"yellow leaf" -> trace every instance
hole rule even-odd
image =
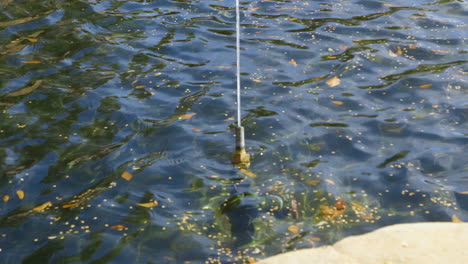
[[[79,206],[81,204],[77,203],[73,203],[69,204],[64,204],[63,203],[62,208],[66,209],[67,208],[74,208]]]
[[[299,231],[299,227],[294,225],[292,225],[288,227],[288,231],[292,233],[297,234]]]
[[[230,69],[233,67],[231,66],[214,66],[214,68],[225,69]]]
[[[424,85],[420,85],[419,88],[424,88],[422,89],[427,88],[428,88],[432,86],[432,84],[422,84]]]
[[[43,62],[37,60],[33,60],[31,61],[23,61],[20,63],[29,64],[39,64]]]
[[[340,84],[341,82],[340,78],[339,78],[336,76],[335,76],[331,78],[326,81],[326,84],[330,86],[330,87],[334,87]]]
[[[134,176],[130,173],[126,171],[122,173],[121,177],[128,181],[130,181],[133,177]]]
[[[146,87],[144,85],[140,85],[135,87],[137,89],[141,89]]]
[[[335,185],[336,184],[333,180],[329,179],[325,179],[326,182],[330,184]]]
[[[341,101],[332,101],[333,104],[339,105],[343,105],[345,103]]]
[[[364,207],[358,203],[357,202],[353,202],[352,200],[351,205],[353,209],[353,210],[358,211],[364,211],[365,209],[365,207]]]
[[[24,199],[25,195],[24,191],[20,190],[17,190],[16,193],[18,197],[20,200]]]
[[[32,38],[27,38],[27,40],[33,43],[38,42],[38,39]]]
[[[121,231],[125,229],[127,229],[127,227],[123,225],[122,225],[118,224],[120,225],[115,225],[110,227],[110,229]]]
[[[256,11],[260,9],[260,7],[259,7],[253,7],[255,8],[251,8],[252,13],[254,11]]]
[[[312,180],[305,182],[309,185],[316,185],[320,183],[322,181],[318,180]]]
[[[293,59],[292,58],[289,62],[289,64],[294,65],[292,66],[297,66],[297,64],[295,60]]]
[[[453,214],[455,215],[452,215],[452,222],[458,223],[462,223],[465,221],[460,220],[457,215]]]
[[[49,200],[48,202],[46,202],[32,209],[32,211],[37,212],[41,212],[48,208],[48,207],[52,206],[52,204]]]
[[[153,202],[143,203],[137,203],[137,205],[143,207],[148,208],[152,208],[158,205],[158,202],[156,201],[151,201]]]
[[[252,178],[256,178],[257,176],[256,174],[248,170],[242,168],[239,170],[247,176]]]
[[[178,117],[179,120],[184,119],[190,119],[195,115],[197,114],[195,113],[190,113],[188,114],[182,115]]]
[[[4,195],[3,198],[4,203],[5,202],[9,201],[10,197],[9,195]]]

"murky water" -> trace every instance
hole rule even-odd
[[[468,6],[464,0],[372,1],[368,0],[330,1],[242,1],[242,38],[243,122],[252,163],[248,170],[241,171],[231,166],[230,157],[234,149],[235,81],[234,0],[192,0],[122,1],[116,0],[44,0],[38,1],[0,0],[0,197],[0,258],[6,263],[242,263],[294,249],[328,244],[346,236],[365,232],[393,223],[431,221],[468,221],[468,140],[466,20]]]

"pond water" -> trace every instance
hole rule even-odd
[[[379,1],[375,0],[324,1],[272,0],[242,1],[242,120],[246,133],[246,144],[252,160],[250,168],[240,170],[232,165],[230,159],[235,147],[235,0],[0,0],[0,257],[3,263],[248,263],[282,252],[328,244],[350,235],[361,234],[396,222],[468,221],[468,140],[467,51],[466,47],[468,6],[464,0]]]

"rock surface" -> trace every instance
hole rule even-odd
[[[308,249],[303,249],[278,255],[262,260],[258,264],[297,264],[301,263],[326,264],[427,264],[437,263],[444,264],[468,264],[468,223],[414,223],[412,224],[400,224],[385,227],[363,235],[348,237],[330,246]]]

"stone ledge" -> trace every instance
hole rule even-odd
[[[259,264],[301,264],[305,263],[322,264],[434,264],[468,264],[468,223],[437,223],[431,222],[425,223],[400,224],[385,227],[363,235],[347,237],[331,246],[325,246],[317,248],[299,250],[281,254],[256,262]]]

